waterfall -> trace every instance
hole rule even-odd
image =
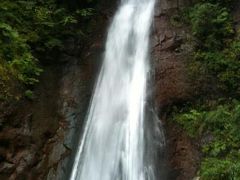
[[[108,34],[103,64],[100,72],[87,116],[84,131],[78,149],[70,179],[73,180],[152,180],[156,179],[154,162],[148,159],[153,152],[154,148],[149,147],[147,134],[152,134],[146,130],[154,132],[153,129],[144,127],[148,124],[145,111],[147,102],[146,93],[147,81],[150,68],[148,60],[149,38],[153,15],[154,7],[154,0],[122,0],[119,9],[116,14],[110,27]]]

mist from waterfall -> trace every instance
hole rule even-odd
[[[152,124],[151,128],[145,126],[151,123],[146,114],[147,94],[146,96],[147,82],[150,70],[148,53],[149,47],[149,40],[154,8],[154,0],[122,0],[119,9],[116,14],[110,27],[108,34],[103,64],[100,72],[87,116],[84,131],[79,145],[70,180],[156,180],[154,157],[154,147],[151,147],[153,139],[156,126]]]

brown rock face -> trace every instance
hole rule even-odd
[[[168,147],[167,147],[169,166],[170,164],[170,169],[168,177],[169,180],[193,180],[197,173],[198,167],[199,167],[200,157],[199,151],[197,147],[197,143],[195,141],[195,143],[187,136],[185,132],[171,122],[165,122],[165,126],[167,139]]]
[[[181,25],[175,25],[171,23],[171,19],[176,15],[178,10],[173,2],[171,2],[174,6],[172,7],[171,5],[167,6],[166,4],[162,7],[163,2],[158,4],[156,8],[159,8],[161,13],[157,12],[155,16],[154,22],[153,49],[152,54],[154,61],[155,72],[156,100],[155,102],[158,107],[162,108],[177,102],[185,100],[189,98],[189,93],[191,92],[191,88],[189,84],[187,74],[187,70],[185,67],[185,62],[188,55],[188,51],[190,51],[192,47],[185,47],[187,46],[184,42],[188,35],[186,28],[181,27]]]
[[[172,180],[192,180],[196,174],[197,168],[198,168],[199,156],[198,150],[191,140],[182,130],[172,123],[170,119],[166,116],[167,112],[171,110],[171,106],[185,102],[191,98],[192,88],[188,77],[188,73],[186,63],[189,57],[192,47],[187,44],[188,33],[188,29],[174,19],[177,16],[179,8],[184,7],[192,3],[191,1],[185,0],[164,0],[157,3],[155,12],[154,25],[154,30],[152,40],[152,52],[153,66],[155,70],[155,103],[160,113],[160,117],[164,122],[164,127],[166,132],[168,160],[170,169],[167,179]]]

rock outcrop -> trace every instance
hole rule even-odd
[[[168,179],[189,180],[193,179],[197,171],[199,159],[199,154],[196,146],[186,134],[182,130],[172,123],[170,119],[167,116],[168,111],[171,111],[173,105],[180,104],[185,102],[190,99],[193,91],[188,75],[188,71],[186,65],[187,60],[192,57],[188,56],[192,50],[192,46],[188,43],[187,39],[190,35],[187,27],[184,27],[179,20],[178,11],[183,7],[189,6],[192,2],[188,0],[164,0],[157,3],[154,21],[154,28],[152,40],[152,55],[154,74],[154,89],[155,105],[158,110],[160,118],[163,122],[166,133],[167,145],[167,151],[169,166]]]

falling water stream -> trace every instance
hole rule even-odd
[[[147,101],[146,95],[147,83],[150,68],[148,60],[149,38],[153,15],[155,0],[122,0],[120,7],[115,16],[109,30],[106,45],[106,49],[103,64],[100,72],[87,116],[84,130],[75,159],[70,180],[153,180],[157,179],[155,172],[155,164],[153,160],[154,149],[149,142],[149,134],[154,133],[153,129],[144,127],[148,124],[148,119],[145,112]]]

